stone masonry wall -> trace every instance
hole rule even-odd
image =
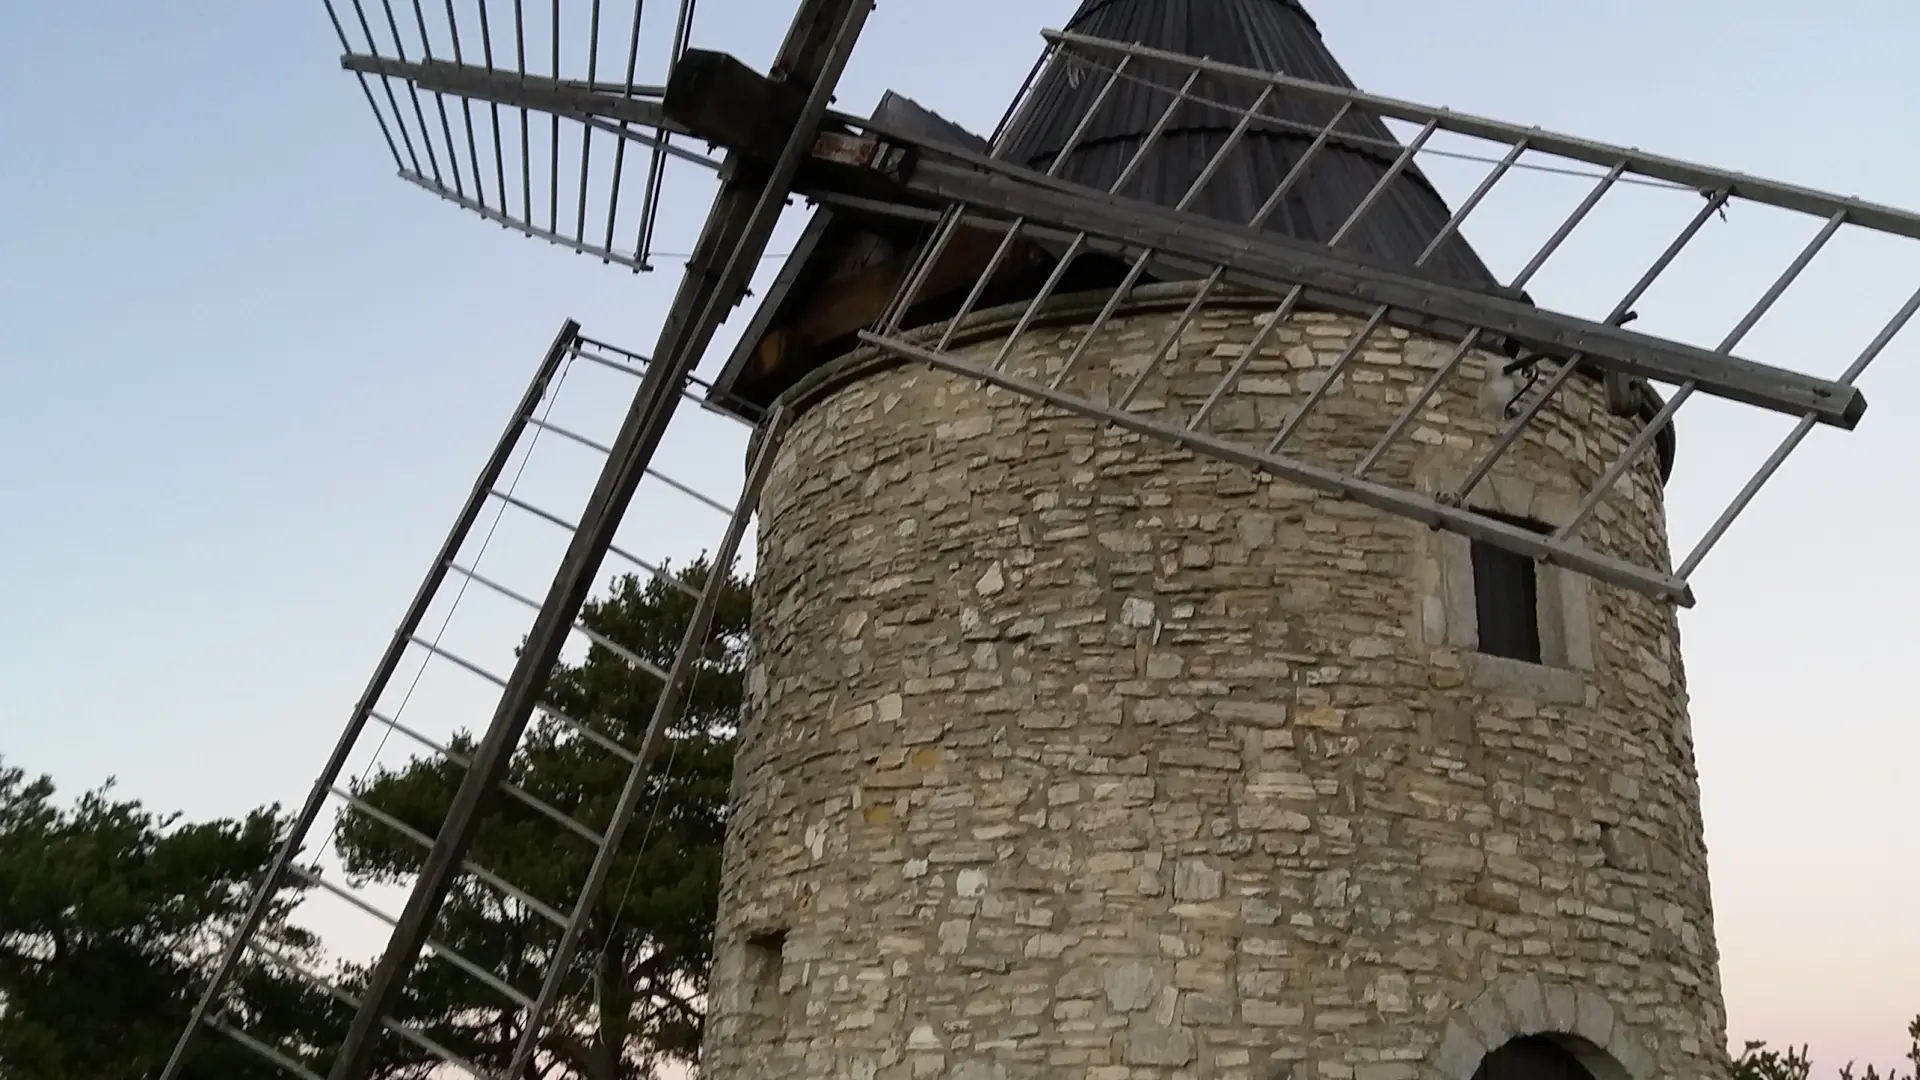
[[[1724,1032],[1697,792],[1674,613],[1638,594],[1542,570],[1547,665],[1478,656],[1465,541],[919,366],[873,365],[811,405],[793,426],[762,497],[749,710],[735,780],[703,1070],[706,1080],[1056,1080],[1267,1080],[1272,1077],[1467,1080],[1484,1051],[1517,1034],[1558,1031],[1602,1079],[1723,1074]],[[1598,382],[1576,376],[1478,502],[1553,523],[1630,437],[1630,422],[1606,415]],[[1384,328],[1291,449],[1321,461],[1354,461],[1452,347]],[[1275,331],[1213,429],[1224,436],[1269,436],[1333,361],[1357,320],[1310,313]],[[1435,400],[1378,475],[1428,487],[1460,474],[1513,390],[1476,357],[1465,382]],[[1258,308],[1221,304],[1196,318],[1133,407],[1185,416],[1255,330]],[[1105,397],[1139,372],[1187,295],[1166,289],[1108,325],[1068,385]],[[1659,483],[1650,454],[1587,532],[1612,551],[1665,554]],[[1014,372],[1056,371],[1083,329],[1035,329],[1013,353]],[[990,362],[998,339],[955,347]]]

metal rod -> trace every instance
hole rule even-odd
[[[1266,453],[1275,454],[1304,423],[1317,404],[1334,390],[1348,367],[1360,354],[1365,344],[1384,321],[1389,310],[1386,306],[1377,307],[1357,332],[1351,336],[1322,380],[1309,394],[1305,401],[1287,419],[1265,449]]]
[[[575,236],[576,241],[583,243],[586,221],[593,129],[589,126],[582,130],[577,218]],[[601,0],[592,0],[589,13],[589,40],[587,50],[587,81],[592,84],[596,79],[601,20]]]
[[[673,149],[670,142],[673,133],[662,128],[661,140],[650,158],[646,186],[643,193],[643,205],[639,233],[636,243],[636,252],[644,265],[650,257],[664,175],[665,162],[660,151]],[[678,64],[689,44],[694,7],[694,0],[681,0],[678,6],[674,41],[669,67]]]
[[[1001,345],[992,365],[996,370],[1003,369],[1010,358],[1013,347],[1026,331],[1050,298],[1084,244],[1086,238],[1082,235],[1072,239],[1064,253],[1056,262],[1041,287],[1026,305],[1011,331]],[[949,330],[958,325],[957,321],[949,323]]]
[[[911,266],[905,283],[890,301],[875,325],[896,333],[932,271],[961,224],[965,211],[963,207],[953,206],[946,209]],[[1036,100],[1031,91],[1036,80],[1056,49],[1050,44],[1044,47],[1022,84],[1019,92],[1005,109],[990,141],[989,157],[999,160],[1015,141],[1016,125],[1024,124]],[[1013,242],[1013,234],[1010,230],[990,266],[996,266]],[[963,313],[969,311],[978,298],[976,293],[962,308]],[[990,271],[981,278],[981,288],[992,275]],[[961,316],[949,321],[950,326],[959,324]],[[942,342],[942,349],[950,339],[950,334]]]
[[[1583,222],[1604,195],[1614,186],[1626,169],[1626,163],[1622,161],[1616,163],[1589,191],[1580,204],[1573,210],[1510,283],[1509,288],[1517,291],[1524,287],[1558,249],[1579,224]]]
[[[1001,347],[995,362],[996,368],[1004,365],[1016,343],[1046,303],[1085,244],[1088,235],[1083,233],[1075,237],[1058,261],[1040,290],[1032,300]],[[1108,190],[1108,195],[1117,195],[1132,179],[1149,154],[1163,136],[1174,115],[1187,100],[1186,96],[1200,74],[1196,71],[1190,73],[1167,107],[1159,116]],[[1056,378],[1055,385],[1067,375],[1068,367],[1064,365]],[[958,326],[958,320],[949,322],[948,335]],[[1055,162],[1064,160],[1064,152]]]
[[[376,118],[377,124],[393,158],[396,169],[402,169],[406,167],[385,116],[374,98],[368,77],[363,73],[356,73],[358,83],[369,106]],[[333,0],[324,0],[326,10],[344,53],[352,51],[337,14]]]
[[[1322,381],[1310,392],[1306,401],[1288,417],[1266,448],[1268,454],[1276,453],[1304,423],[1319,402],[1335,389],[1347,368],[1361,353],[1366,343],[1382,324],[1391,310],[1387,305],[1380,305],[1375,308],[1365,324],[1351,337]],[[1457,232],[1463,222],[1515,165],[1525,148],[1524,140],[1516,145],[1491,170],[1430,241],[1413,263],[1416,268],[1422,267],[1440,248],[1443,242]]]
[[[1370,189],[1329,240],[1327,246],[1338,247],[1388,188],[1407,168],[1438,128],[1438,121],[1430,121],[1402,151],[1389,168]]]
[[[449,531],[353,709],[348,722],[248,902],[248,907],[215,965],[214,970],[159,1078],[173,1080],[180,1075],[190,1043],[210,1008],[231,977],[250,937],[256,932],[283,877],[322,810],[325,802],[379,699],[401,663],[451,564],[485,507],[488,496],[505,471],[520,436],[542,400],[580,326],[568,319],[554,338]]]
[[[612,344],[582,336],[571,354],[617,372],[637,378],[643,376],[645,367],[652,362],[650,358]],[[765,411],[738,397],[718,390],[712,382],[690,374],[683,381],[681,393],[683,397],[738,425],[751,428],[755,422],[739,415],[715,409],[713,402],[706,399],[723,400],[735,408],[751,414],[760,414]],[[640,366],[641,370],[593,353],[588,348],[604,350],[625,358]]]
[[[417,82],[423,88],[514,107],[523,103],[542,112],[555,111],[575,119],[581,112],[603,107],[612,115],[641,126],[657,126],[665,118],[647,119],[633,113],[633,106],[643,104],[656,110],[665,91],[664,86],[635,83],[631,88],[622,82],[562,78],[511,71],[509,80],[496,77],[502,69],[442,60],[426,62],[402,61],[372,54],[349,52],[340,59],[346,70],[399,77]],[[525,87],[541,97],[499,96]],[[596,102],[579,95],[603,99]],[[669,124],[668,130],[684,133]]]
[[[1225,267],[1216,266],[1211,268],[1207,277],[1151,355],[1148,363],[1129,385],[1120,402],[1122,407],[1128,405],[1171,350],[1192,319],[1225,275]],[[1304,174],[1330,140],[1335,130],[1351,110],[1343,105],[1318,133],[1249,221],[1247,227],[1254,230],[1261,229],[1270,215],[1281,205],[1285,196]]]
[[[1469,353],[1483,335],[1483,331],[1476,327],[1463,336],[1446,363],[1439,368],[1395,418],[1388,430],[1356,466],[1355,475],[1362,476],[1378,462],[1445,382],[1462,364]],[[1518,290],[1524,287],[1619,179],[1626,166],[1624,161],[1618,163],[1592,187],[1579,205],[1571,212],[1510,283],[1510,289]]]
[[[1730,352],[1772,307],[1817,255],[1848,218],[1845,210],[1835,212],[1734,328],[1728,334],[1715,351],[1721,353]]]
[[[559,235],[557,220],[559,184],[560,118],[558,112],[550,116],[550,156],[549,219],[547,230],[554,235]],[[561,79],[561,19],[560,0],[553,0],[551,5],[552,23],[551,49],[552,65],[551,77],[555,80]]]
[[[591,348],[601,349],[628,359],[644,367],[652,363],[651,358],[620,346],[581,334],[577,341],[576,350]],[[708,385],[694,375],[689,375],[686,381],[706,388]],[[632,374],[631,368],[619,368]]]
[[[581,117],[581,122],[588,127],[616,136],[624,143],[632,142],[657,150],[667,156],[694,164],[716,173],[722,167],[720,162],[709,156],[669,143],[671,133],[661,128],[658,136],[634,130],[628,120],[611,121],[597,116]]]
[[[896,331],[918,296],[933,268],[942,256],[960,225],[965,212],[964,207],[954,205],[943,210],[927,239],[918,252],[901,287],[889,301],[875,324],[892,331]],[[1003,246],[1012,244],[1009,237],[1003,240]]]
[[[603,367],[637,379],[645,375],[645,366],[651,362],[648,358],[634,354],[614,346],[582,339],[582,344],[573,350],[572,355]],[[715,393],[712,384],[698,378],[688,377],[681,391],[681,395],[688,400],[698,403],[702,400],[701,395],[694,392],[696,387],[710,395]],[[603,349],[626,357],[641,366],[637,371],[634,366],[595,354],[587,346]],[[729,417],[739,423],[748,423],[738,417]]]
[[[383,1017],[382,1026],[446,1064],[462,1070],[479,1080],[503,1080],[496,1074],[482,1068],[427,1036],[417,1029]],[[350,1008],[362,1008],[362,1001],[292,958],[272,949],[256,948],[257,952],[322,992]]]
[[[319,1076],[277,1048],[254,1037],[236,1026],[214,1019],[207,1022],[211,1027],[285,1071],[303,1080],[323,1080]]]
[[[417,635],[411,639],[413,643],[434,656],[445,660],[497,686],[504,686],[508,680],[491,672],[474,662],[468,660],[442,646]]]
[[[1256,85],[1271,85],[1292,95],[1353,105],[1384,118],[1421,124],[1438,117],[1444,130],[1507,144],[1525,137],[1541,152],[1604,166],[1623,160],[1637,174],[1700,191],[1730,188],[1744,198],[1824,218],[1844,210],[1852,223],[1920,240],[1920,214],[1848,197],[1843,197],[1602,143],[1317,82],[1135,44],[1107,40],[1079,33],[1048,30],[1042,32],[1047,41],[1123,58],[1195,66],[1211,74]]]
[[[1022,219],[1016,218],[1005,232],[985,267],[972,284],[959,309],[947,320],[937,347],[943,349],[949,346],[955,334],[976,306],[1016,243],[1023,224]],[[967,208],[957,205],[950,209],[953,230],[957,230],[963,223]],[[890,324],[896,328],[910,306],[903,304]],[[926,268],[929,274],[933,265],[930,261]]]
[[[534,225],[529,221],[525,222],[509,217],[446,188],[442,185],[410,171],[402,171],[399,175],[403,179],[496,223],[527,235],[602,258],[607,261],[638,268],[638,261],[618,253],[580,244],[569,238]]]
[[[953,334],[972,312],[974,306],[997,272],[1025,225],[1025,218],[1017,216],[1007,229],[995,253],[975,282],[961,308],[948,320],[938,348],[944,349],[950,344]],[[1070,154],[1076,150],[1128,65],[1124,59],[1109,74],[1104,84],[1042,174],[1047,177],[1056,177]],[[964,208],[959,208],[953,226],[960,224],[958,214],[964,214]],[[1004,148],[995,147],[994,158],[1004,152]],[[903,304],[899,313],[903,316],[907,308]],[[927,273],[931,271],[932,263],[928,262]]]
[[[602,246],[611,249],[614,243],[616,222],[627,141],[622,138],[615,141],[606,227]],[[626,95],[631,95],[636,74],[644,4],[644,0],[635,0],[624,83]],[[636,256],[644,260],[644,254],[636,251]],[[624,130],[628,125],[622,121],[620,127]]]
[[[1525,408],[1507,424],[1494,443],[1471,468],[1459,485],[1444,498],[1455,505],[1462,504],[1489,472],[1497,461],[1518,439],[1531,422],[1557,394],[1579,369],[1581,358],[1577,355],[1560,362],[1559,367],[1548,382]]]
[[[630,666],[664,681],[666,674],[664,670],[587,626],[584,622],[576,621],[573,628],[594,643],[612,652]],[[469,569],[455,562],[448,568],[489,590],[523,605],[538,610],[539,602]]]
[[[380,80],[383,92],[393,113],[395,123],[413,169],[418,172],[421,168],[405,118],[393,89],[392,80],[383,76]],[[355,15],[369,50],[378,51],[362,0],[353,0]],[[343,50],[347,48],[343,39]]]
[[[1184,426],[1189,430],[1199,430],[1218,403],[1238,382],[1268,338],[1289,318],[1306,291],[1304,286],[1294,285],[1285,295],[1266,321],[1258,324],[1254,333],[1227,372],[1215,383],[1206,400]]]
[[[1280,306],[1269,320],[1260,326],[1228,371],[1215,385],[1209,395],[1187,425],[1190,430],[1199,430],[1221,399],[1236,386],[1267,339],[1289,316],[1304,294],[1304,286],[1296,285],[1285,296]],[[1338,248],[1387,188],[1400,176],[1437,129],[1437,123],[1429,122],[1405,148],[1329,239],[1326,246],[1330,249]]]
[[[563,935],[551,957],[543,983],[506,1073],[517,1077],[526,1067],[536,1047],[546,1013],[554,1007],[574,951],[618,857],[626,831],[645,792],[650,765],[670,723],[680,715],[680,698],[711,633],[713,619],[765,480],[779,451],[790,418],[784,408],[777,406],[769,418],[727,529],[715,553],[698,601],[685,630],[668,677],[657,696],[655,708],[614,811],[605,843],[597,854]]]
[[[464,195],[463,179],[444,94],[436,90],[432,92],[448,152],[448,166],[452,173],[455,192]],[[434,58],[429,34],[425,24],[423,7],[420,0],[413,0],[412,4],[421,41],[423,61],[431,62]]]
[[[442,183],[441,175],[433,142],[417,88],[409,81],[406,86],[422,136],[422,142],[427,154],[429,168],[436,184]],[[384,0],[382,5],[395,50],[396,58],[403,62],[407,60],[406,53],[390,1]],[[369,34],[369,47],[374,47]]]
[[[1471,331],[1458,342],[1448,358],[1429,378],[1395,418],[1387,431],[1363,457],[1354,470],[1355,477],[1363,477],[1384,455],[1405,429],[1411,425],[1441,386],[1463,363],[1480,336],[1480,330]]]
[[[521,152],[519,156],[523,193],[523,218],[530,227],[534,218],[531,183],[531,165],[533,152],[530,140],[530,120],[528,108],[523,103],[519,108]],[[527,73],[524,8],[523,0],[514,0],[516,68],[520,84],[524,87]]]
[[[1119,176],[1106,190],[1106,194],[1116,194],[1133,180],[1133,176],[1158,144],[1173,121],[1173,113],[1177,113],[1187,101],[1187,93],[1201,77],[1199,71],[1192,71],[1180,88],[1173,93],[1173,98],[1140,141],[1140,145],[1119,172]],[[1060,282],[1087,241],[1085,234],[1075,237],[1052,271],[1046,275],[1046,282],[1020,319],[1001,347],[995,366],[1002,364],[1035,315],[1039,312]],[[1073,366],[1073,357],[1068,357],[1068,362],[1060,366],[1060,373],[1054,377],[1054,387],[1068,376],[1068,372]],[[947,337],[960,325],[958,321],[950,321],[947,326]],[[1067,160],[1065,153],[1055,162]],[[1080,356],[1076,349],[1074,357]]]
[[[1059,51],[1053,43],[1046,43],[1022,82],[1019,90],[1004,110],[989,140],[990,156],[1000,159],[1021,133],[1018,129],[1030,116],[1035,100],[1033,91],[1043,71]]]
[[[509,208],[508,196],[504,168],[504,153],[500,122],[500,105],[496,102],[488,102],[496,167],[496,182],[502,212],[506,213]],[[492,47],[490,21],[486,0],[480,0],[478,5],[484,66],[491,72],[496,70]]]
[[[1052,383],[1057,388],[1131,291],[1152,260],[1155,252],[1148,247],[1139,253],[1121,283],[1112,290],[1100,313],[1083,334]],[[1204,189],[1225,161],[1238,146],[1260,110],[1271,96],[1270,90],[1263,90],[1251,109],[1247,111],[1183,194],[1174,209],[1185,211]]]
[[[511,797],[597,847],[603,838],[585,825],[511,781],[502,781],[502,788]],[[456,766],[464,769],[470,767],[470,759],[436,740],[376,710],[372,715],[372,719],[438,754]]]
[[[1176,347],[1179,339],[1220,279],[1220,273],[1214,272],[1194,292],[1188,302],[1148,357],[1148,361],[1129,383],[1116,403],[1118,408],[1127,409],[1148,380]]]
[[[1490,471],[1495,463],[1512,445],[1579,367],[1584,356],[1576,354],[1564,361],[1550,382],[1521,413],[1509,423],[1492,446],[1475,464],[1450,496],[1451,501],[1462,504]],[[1611,324],[1620,324],[1632,307],[1731,196],[1724,190],[1710,196],[1687,225],[1615,306],[1606,321]]]
[[[688,496],[722,513],[730,513],[730,507],[697,490],[650,467],[645,474],[658,480],[667,486]],[[587,437],[538,418],[531,418],[529,422],[534,426],[603,454],[610,454],[611,448]]]
[[[1265,454],[1209,435],[1117,411],[1030,380],[861,330],[857,337],[898,356],[1006,389],[1083,417],[1098,420],[1184,448],[1431,525],[1447,527],[1456,532],[1535,559],[1543,559],[1688,607],[1693,600],[1684,582],[1578,545],[1556,542],[1539,534],[1392,487],[1282,456]]]
[[[537,703],[535,709],[611,753],[624,759],[631,759],[632,754],[613,739],[582,722],[545,703]],[[503,689],[508,686],[509,681],[466,659],[442,647],[416,636],[412,639],[414,643],[435,656],[445,660]]]
[[[486,198],[481,178],[482,172],[479,159],[478,141],[474,132],[471,99],[463,96],[460,101],[475,187],[475,200],[485,205]],[[458,19],[454,9],[453,0],[444,0],[455,64],[465,64],[458,27]],[[501,210],[505,210],[505,193],[501,191]]]
[[[616,545],[609,545],[608,552],[643,569],[650,575],[691,598],[697,596],[697,590],[655,565]],[[490,493],[507,504],[530,514],[571,533],[578,531],[577,524],[504,492],[494,491]]]
[[[531,1004],[531,1000],[493,973],[467,959],[456,951],[429,936],[426,949],[522,1008]],[[304,880],[390,927],[395,923],[395,919],[364,898],[318,874],[296,866],[292,872]]]
[[[1689,383],[1679,388],[1663,405],[1653,418],[1630,440],[1626,450],[1614,460],[1582,501],[1571,518],[1556,529],[1553,535],[1556,540],[1570,539],[1631,465],[1643,454],[1690,396],[1695,384]]]
[[[1680,407],[1698,389],[1698,382],[1688,381],[1679,387],[1654,418],[1630,442],[1626,450],[1615,460],[1587,494],[1571,519],[1559,527],[1554,534],[1557,540],[1572,537],[1625,473],[1672,419]],[[1729,353],[1787,290],[1846,220],[1847,212],[1842,210],[1834,213],[1718,346],[1716,352]]]
[[[1815,426],[1816,417],[1804,415],[1702,537],[1681,564],[1677,576],[1687,579],[1793,451]],[[1840,381],[1850,385],[1904,328],[1920,309],[1920,291],[1916,291],[1842,375]]]
[[[460,868],[558,926],[564,925],[565,917],[555,909],[536,899],[501,876],[469,859],[463,859]],[[351,809],[388,828],[408,839],[424,850],[432,850],[433,839],[349,792],[336,786],[329,789],[329,794],[341,800]]]
[[[1078,148],[1094,118],[1100,112],[1120,78],[1130,65],[1130,58],[1124,58],[1109,72],[1108,77],[1085,112],[1079,119],[1060,149],[1056,153],[1043,174],[1050,177],[1057,176],[1060,168],[1068,155]]]
[[[1429,242],[1416,259],[1414,266],[1423,266],[1439,249],[1442,244],[1456,234],[1466,219],[1482,202],[1515,165],[1529,147],[1528,141],[1524,137],[1513,144],[1508,151],[1483,178],[1480,183]]]

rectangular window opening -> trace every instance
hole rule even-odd
[[[1532,559],[1480,540],[1472,540],[1470,549],[1480,652],[1536,664],[1542,663],[1542,643],[1539,616],[1539,584],[1536,564]],[[1540,523],[1482,510],[1483,515],[1539,534],[1551,531]]]
[[[765,928],[747,935],[747,956],[750,973],[757,994],[770,1001],[778,995],[783,972],[784,950],[788,932],[785,928]]]

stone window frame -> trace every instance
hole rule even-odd
[[[1537,618],[1542,656],[1540,664],[1480,652],[1471,541],[1458,533],[1444,530],[1429,532],[1431,564],[1421,617],[1429,644],[1460,649],[1466,675],[1475,687],[1486,690],[1527,692],[1547,701],[1572,704],[1585,700],[1586,676],[1595,669],[1591,581],[1584,575],[1545,563],[1536,563]],[[1572,519],[1578,507],[1578,497],[1495,472],[1464,501],[1468,509],[1535,521],[1552,529]]]

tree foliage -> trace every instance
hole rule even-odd
[[[1733,1080],[1809,1080],[1812,1068],[1806,1044],[1796,1049],[1790,1046],[1781,1051],[1772,1050],[1763,1042],[1748,1042],[1734,1062]],[[1903,1073],[1893,1068],[1884,1073],[1869,1064],[1864,1073],[1856,1074],[1853,1063],[1849,1063],[1839,1071],[1839,1080],[1920,1080],[1920,1017],[1916,1017],[1908,1027],[1910,1046],[1907,1054],[1908,1070]]]
[[[184,1026],[209,964],[281,839],[286,822],[274,809],[258,810],[243,819],[188,824],[113,796],[111,783],[62,807],[52,782],[0,764],[0,1076],[25,1080],[132,1080],[157,1075]],[[296,978],[251,965],[243,971],[224,1007],[237,1021],[311,1048],[326,1020],[326,1004]],[[184,1075],[190,1080],[262,1080],[283,1075],[227,1039],[201,1039]],[[272,949],[311,960],[315,942],[284,922],[295,895],[289,891],[264,923],[263,942]]]
[[[697,1051],[718,886],[735,728],[740,707],[749,598],[745,582],[731,576],[722,589],[712,631],[650,773],[605,893],[586,921],[586,932],[554,1026],[541,1045],[542,1080],[645,1080],[667,1061],[690,1061]],[[435,935],[463,957],[498,974],[523,995],[536,995],[559,934],[549,919],[469,877],[449,897]],[[606,829],[627,778],[628,762],[554,719],[535,722],[510,766],[510,783],[600,834]],[[595,854],[588,843],[522,802],[503,797],[486,819],[468,857],[549,906],[568,913]],[[429,962],[416,969],[401,1015],[443,1045],[478,1065],[504,1067],[520,1035],[518,1009],[501,993],[450,964]],[[585,625],[626,652],[662,670],[670,668],[709,568],[700,561],[660,578],[623,577],[582,613]],[[628,749],[637,746],[653,715],[661,684],[605,644],[593,644],[582,662],[558,667],[544,701]],[[369,777],[356,794],[425,834],[436,832],[465,770],[445,760],[422,758]],[[366,817],[347,816],[336,839],[348,872],[365,881],[404,882],[418,871],[420,848]],[[426,1059],[402,1056],[388,1070],[396,1078],[427,1075]],[[474,751],[475,735],[463,731],[451,744],[462,757]]]
[[[0,1076],[13,1080],[142,1080],[157,1075],[182,1027],[211,961],[287,824],[274,808],[236,820],[189,824],[113,798],[110,785],[61,807],[52,784],[0,764]],[[648,777],[604,895],[592,912],[553,1027],[527,1080],[654,1080],[663,1064],[696,1058],[717,896],[735,735],[743,692],[749,589],[730,576],[676,721]],[[595,644],[581,662],[557,667],[545,702],[629,749],[637,745],[657,705],[659,682],[636,671],[628,656],[669,669],[709,567],[701,561],[663,578],[624,577],[582,613],[584,623],[613,645]],[[434,937],[531,997],[537,992],[559,933],[543,915],[468,878],[449,897]],[[520,1035],[518,1006],[449,963],[425,961],[415,971],[400,1016],[442,1045],[478,1065],[503,1068]],[[469,857],[563,914],[570,910],[594,854],[588,845],[524,803],[502,798],[486,819]],[[597,831],[605,830],[628,774],[626,761],[551,718],[535,722],[510,768],[512,784]],[[297,980],[257,964],[246,969],[221,1007],[247,1030],[318,1064],[338,1041],[345,1014]],[[362,798],[424,833],[437,832],[464,770],[435,757],[374,774],[356,788]],[[404,883],[419,869],[421,850],[374,821],[348,815],[335,838],[349,873],[364,880]],[[263,1080],[284,1075],[227,1039],[201,1038],[185,1080]],[[1734,1061],[1733,1080],[1811,1080],[1808,1050],[1749,1043]],[[326,966],[312,937],[286,923],[300,893],[289,886],[264,924],[265,945],[318,971]],[[435,1071],[429,1058],[389,1038],[384,1080],[426,1080]],[[1907,1072],[1840,1069],[1839,1080],[1920,1080],[1920,1021],[1915,1019]],[[465,732],[452,741],[456,754],[471,754],[475,737]],[[365,969],[346,966],[347,985],[365,977]]]

